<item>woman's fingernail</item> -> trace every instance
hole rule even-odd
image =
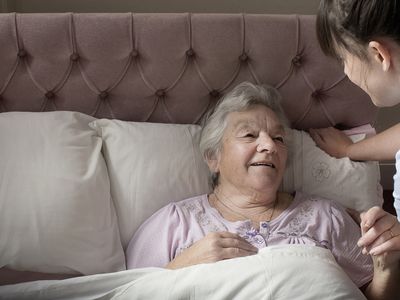
[[[377,255],[377,251],[374,249],[372,249],[369,253],[371,255],[375,255],[373,256]]]
[[[357,243],[358,246],[361,247],[364,245],[363,240],[359,239]]]

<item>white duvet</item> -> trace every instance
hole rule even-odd
[[[222,261],[212,264],[203,264],[172,271],[158,268],[146,268],[105,274],[86,276],[64,280],[42,281],[12,285],[0,287],[0,299],[124,299],[265,299],[275,300],[292,299],[347,299],[366,299],[363,295],[337,264],[329,250],[311,246],[292,245],[273,246],[262,249],[257,255]]]

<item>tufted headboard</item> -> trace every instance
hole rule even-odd
[[[238,83],[246,80],[258,83],[268,83],[278,88],[283,96],[285,109],[293,127],[301,129],[334,125],[346,128],[374,122],[377,110],[370,102],[367,95],[346,78],[339,63],[321,54],[315,35],[315,17],[290,15],[202,14],[142,14],[120,13],[90,14],[57,13],[43,14],[12,14],[0,14],[0,111],[34,111],[75,110],[97,117],[114,118],[124,120],[175,123],[197,123],[208,108],[214,105],[219,97]]]

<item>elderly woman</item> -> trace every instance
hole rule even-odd
[[[127,249],[127,268],[154,267],[162,267],[175,269],[197,264],[214,262],[226,259],[256,254],[260,248],[281,244],[306,244],[330,249],[336,260],[356,285],[364,290],[372,299],[390,285],[393,275],[384,276],[384,270],[376,268],[374,277],[373,262],[371,256],[363,254],[357,243],[361,235],[359,227],[340,205],[331,201],[297,192],[293,195],[278,192],[285,169],[288,153],[287,138],[285,132],[288,122],[279,103],[280,97],[275,88],[258,86],[248,83],[242,83],[225,96],[206,119],[201,135],[200,148],[212,174],[213,192],[208,195],[203,195],[170,204],[158,211],[143,224],[133,237]]]

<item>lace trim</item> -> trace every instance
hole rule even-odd
[[[198,201],[194,202],[188,202],[183,204],[182,207],[192,214],[194,215],[194,217],[200,226],[202,226],[206,231],[211,232],[223,231],[227,229],[219,225],[221,224],[216,224],[210,217],[209,215],[205,213],[204,209]]]

